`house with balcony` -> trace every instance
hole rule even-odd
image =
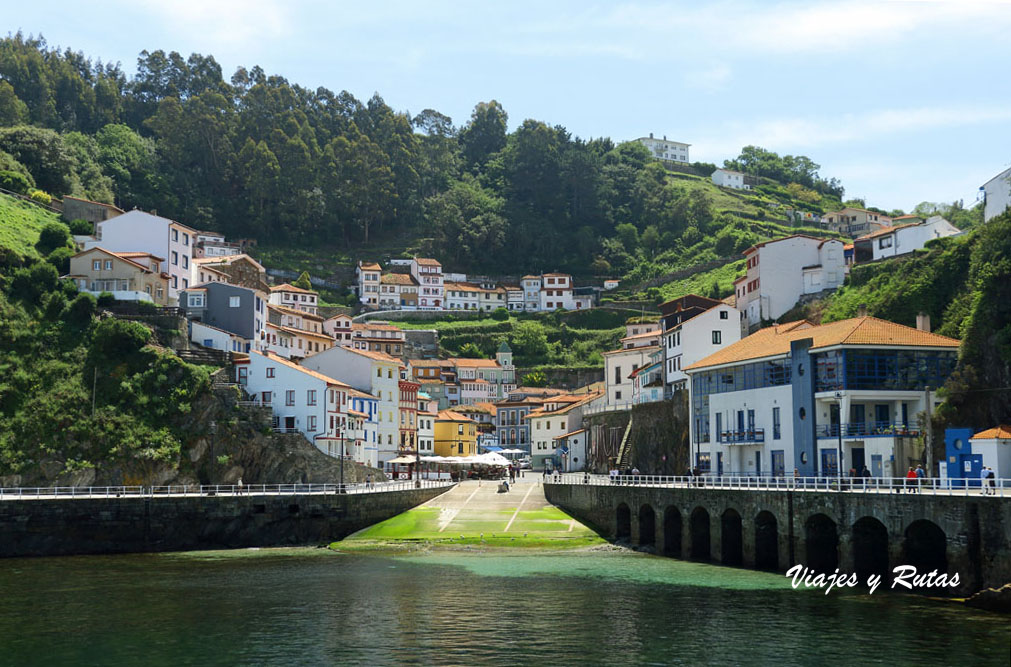
[[[382,268],[378,263],[358,261],[355,272],[357,293],[360,302],[367,308],[375,310],[380,308],[380,292]]]
[[[226,283],[214,282],[181,290],[179,294],[179,307],[184,309],[190,322],[198,321],[234,335],[232,351],[246,353],[267,348],[266,329],[268,320],[266,294],[254,290]],[[202,344],[205,338],[203,333],[190,330],[190,340]]]
[[[580,394],[568,394],[546,397],[541,408],[530,412],[526,417],[530,426],[531,448],[531,464],[533,469],[562,469],[563,463],[559,447],[566,444],[565,439],[582,428],[582,419],[585,411],[603,403],[604,397],[600,391]],[[570,460],[572,464],[582,466],[586,462],[585,453],[583,457],[573,456],[581,460],[577,462]],[[585,447],[585,436],[582,445]]]
[[[621,339],[622,348],[603,353],[605,364],[605,402],[608,409],[629,409],[633,401],[633,386],[631,374],[638,369],[649,365],[651,355],[659,349],[660,335],[660,322],[641,322],[634,320],[626,324],[626,336]]]
[[[919,414],[926,411],[928,397],[925,388],[942,386],[956,366],[959,341],[929,332],[870,317],[861,317],[819,325],[801,321],[767,327],[685,368],[690,380],[691,439],[692,459],[702,472],[720,475],[791,475],[796,468],[801,476],[834,476],[867,467],[874,478],[902,476],[909,466],[920,462],[921,452]],[[934,408],[939,402],[934,393],[930,395]]]
[[[647,364],[633,371],[629,377],[632,383],[632,401],[633,405],[652,402],[658,402],[664,400],[664,383],[663,379],[664,363],[664,348],[657,348],[649,355]]]
[[[823,227],[854,238],[892,225],[892,217],[877,211],[851,207],[846,207],[838,211],[829,212],[823,215],[821,220]]]
[[[169,275],[163,272],[164,259],[145,252],[113,252],[100,247],[94,247],[78,253],[71,257],[69,278],[77,284],[79,291],[97,295],[106,292],[112,293],[117,300],[150,302],[160,306],[169,305]]]
[[[652,131],[648,137],[641,137],[635,140],[646,147],[649,151],[652,158],[666,165],[670,165],[685,164],[689,163],[689,149],[691,144],[670,140],[664,134],[662,139],[654,137]]]
[[[860,237],[854,240],[854,263],[861,263],[874,261],[907,254],[923,248],[927,242],[934,239],[960,235],[961,231],[941,216],[932,216],[925,221],[910,223],[883,228]]]
[[[298,287],[285,283],[270,287],[270,303],[276,305],[305,312],[315,316],[318,312],[318,292]]]
[[[352,323],[352,330],[351,347],[356,349],[379,352],[396,357],[403,357],[406,338],[405,331],[387,321],[368,321],[359,323]]]
[[[441,263],[434,259],[414,257],[410,263],[410,275],[417,281],[418,288],[417,307],[421,310],[441,310],[445,308],[444,281]]]
[[[353,321],[352,317],[344,313],[339,313],[328,318],[323,321],[323,331],[332,337],[337,344],[349,347],[353,347]]]
[[[469,283],[457,282],[448,282],[444,284],[445,306],[446,309],[456,311],[462,310],[469,311],[477,311],[480,307],[480,288]]]
[[[661,304],[661,321],[663,329],[660,339],[664,354],[663,382],[666,396],[670,396],[674,391],[686,389],[688,378],[683,369],[726,346],[736,342],[741,338],[740,315],[734,307],[724,302],[695,295],[687,295]]]

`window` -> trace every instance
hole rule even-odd
[[[724,310],[723,310],[721,311],[720,312],[720,319],[725,320],[729,318],[729,312]]]
[[[717,330],[712,332],[712,343],[717,345],[721,343],[721,332]]]
[[[183,244],[188,246],[189,244],[189,236],[187,233],[183,233]]]
[[[265,373],[266,371],[266,377],[269,378],[274,378],[275,376],[275,368],[273,367],[267,367]]]
[[[184,269],[189,267],[189,263],[188,258],[187,256],[183,255],[182,260],[182,266]]]
[[[307,405],[312,406],[317,405],[317,390],[307,390]]]
[[[314,432],[316,429],[317,418],[313,415],[308,417],[308,422],[307,431]]]
[[[622,392],[620,391],[616,391],[615,394],[615,400],[621,400],[622,396]]]
[[[780,407],[773,407],[773,439],[779,440],[781,436]]]
[[[178,241],[178,230],[174,229],[172,231],[172,240],[174,241]]]
[[[171,256],[171,260],[173,265],[178,265],[178,254],[176,251],[172,251]]]
[[[615,369],[615,384],[621,384],[622,380],[621,371],[621,366],[616,366]]]
[[[883,249],[892,247],[893,243],[893,236],[887,236],[879,240],[879,249]]]
[[[172,276],[172,288],[174,289],[178,288],[178,277],[176,276]]]
[[[188,282],[189,282],[187,278],[183,278],[183,289],[188,288]]]
[[[113,265],[113,264],[112,260],[105,260],[104,265],[104,269],[107,270],[111,270]]]
[[[188,294],[188,303],[191,308],[200,308],[204,307],[204,294]]]
[[[94,260],[93,263],[93,271],[97,271],[101,270],[101,260]]]
[[[286,390],[286,406],[295,406],[295,390]]]
[[[241,297],[237,296],[230,296],[229,299],[229,308],[236,308],[240,307],[241,303]]]
[[[381,378],[382,376],[382,370],[381,368],[377,368],[377,378]]]
[[[262,403],[266,404],[270,404],[272,399],[272,392],[268,391],[264,391],[262,394]]]

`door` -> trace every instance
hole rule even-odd
[[[882,455],[872,455],[871,458],[871,468],[870,468],[872,476],[879,478],[883,476],[883,470]]]
[[[737,411],[737,432],[735,435],[734,441],[740,441],[744,436],[744,411]]]
[[[837,436],[840,422],[839,416],[840,414],[840,407],[838,403],[830,404],[830,419],[831,429],[829,434],[833,436]]]
[[[772,471],[775,476],[785,476],[785,450],[774,450],[771,452],[772,464]]]
[[[287,430],[295,430],[295,416],[284,416],[284,428]]]
[[[242,385],[246,385],[248,380],[248,368],[244,367],[240,367],[238,370],[238,384]]]
[[[851,405],[850,423],[847,429],[848,435],[861,435],[866,434],[865,415],[865,405]]]
[[[756,451],[755,465],[755,469],[756,475],[760,476],[762,473],[761,459],[762,451]]]
[[[837,451],[834,449],[825,449],[821,451],[821,468],[823,476],[838,476],[838,460]]]
[[[973,486],[977,487],[981,485],[980,475],[982,470],[982,454],[962,454],[960,456],[962,467],[962,475],[967,481],[968,486]]]
[[[865,460],[865,449],[862,447],[854,447],[851,451],[851,468],[855,470],[857,476],[860,476],[866,463]]]
[[[875,404],[875,433],[886,433],[891,423],[889,405],[885,404]]]
[[[717,475],[722,477],[723,473],[723,453],[718,451],[717,456]]]

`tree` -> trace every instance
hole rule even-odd
[[[469,123],[460,131],[459,136],[464,163],[469,167],[483,167],[490,156],[504,148],[506,144],[506,139],[508,115],[500,104],[495,99],[488,102],[481,102],[476,105],[472,113]]]
[[[459,356],[463,358],[470,358],[479,359],[484,357],[479,347],[474,342],[467,342],[460,347]]]
[[[70,193],[75,181],[75,159],[64,143],[63,138],[55,131],[43,128],[24,126],[0,129],[0,150],[10,154],[15,160],[24,165],[31,174],[40,189],[57,194]]]
[[[39,240],[36,244],[36,249],[42,254],[46,256],[58,248],[66,247],[70,241],[70,230],[66,225],[56,222],[50,222],[45,224],[40,232]]]
[[[531,358],[543,357],[548,352],[548,344],[546,332],[540,323],[532,321],[521,321],[513,329],[511,341],[511,347],[518,353]]]
[[[650,257],[654,257],[660,249],[660,233],[655,225],[649,225],[643,232],[640,241],[642,248]]]
[[[631,254],[635,253],[639,245],[639,238],[638,231],[634,225],[628,223],[624,223],[617,226],[615,229],[617,237],[626,251]]]
[[[547,377],[543,371],[534,371],[534,372],[524,375],[522,379],[522,386],[531,387],[545,387],[547,384]]]
[[[0,79],[0,126],[11,126],[21,124],[28,121],[28,109],[24,102],[16,95],[13,87],[8,81]]]
[[[311,290],[312,286],[310,276],[307,271],[303,271],[298,278],[291,284],[295,287],[306,290]]]

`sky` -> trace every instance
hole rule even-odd
[[[414,114],[431,107],[463,126],[477,102],[498,99],[509,115],[510,130],[529,117],[563,127],[583,139],[605,136],[620,142],[652,133],[691,144],[691,159],[721,164],[749,143],[783,154],[805,154],[821,166],[821,176],[840,178],[849,197],[863,197],[868,205],[909,210],[921,201],[976,201],[979,186],[1011,164],[1011,38],[1011,0],[841,0],[834,2],[714,1],[700,2],[596,2],[592,0],[509,0],[505,2],[282,0],[32,0],[0,0],[0,30],[44,36],[51,46],[68,47],[105,62],[119,62],[131,76],[142,49],[212,54],[228,79],[238,66],[256,66],[307,87],[347,90],[363,101],[378,92],[392,108]]]

